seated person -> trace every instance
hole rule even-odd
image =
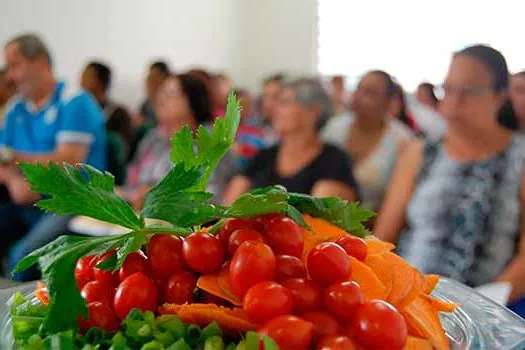
[[[522,133],[525,132],[525,71],[521,71],[511,76],[509,95],[511,104],[508,107],[512,116],[510,119],[513,119],[513,129],[518,131]]]
[[[295,81],[285,84],[280,93],[275,112],[275,116],[272,120],[272,125],[280,140],[279,144],[262,151],[253,159],[248,167],[242,174],[235,177],[229,185],[224,196],[224,200],[228,205],[244,193],[255,187],[262,187],[272,185],[282,185],[292,192],[310,194],[320,197],[336,196],[348,200],[355,200],[358,196],[348,157],[334,146],[323,144],[319,134],[319,128],[332,112],[330,99],[320,83],[313,79],[300,79]]]
[[[15,93],[15,87],[13,82],[7,79],[7,73],[5,69],[0,69],[0,138],[4,125],[5,115],[6,109],[8,102]]]
[[[365,208],[377,211],[381,204],[390,179],[393,167],[404,144],[413,137],[411,131],[401,123],[391,118],[388,114],[395,92],[395,84],[389,74],[382,71],[371,71],[364,75],[353,94],[351,105],[354,114],[332,119],[324,129],[322,134],[325,142],[331,143],[345,150],[353,160],[355,177],[359,185],[362,204]]]
[[[407,127],[416,135],[422,135],[422,131],[409,109],[406,102],[406,98],[404,90],[400,84],[396,83],[395,86],[395,91],[391,103],[388,114],[394,119],[394,123],[402,123]]]
[[[439,100],[434,92],[435,88],[433,84],[425,82],[418,85],[415,96],[417,101],[431,109],[438,110]]]
[[[143,204],[144,197],[151,187],[158,183],[173,166],[170,158],[171,150],[171,139],[174,133],[181,130],[186,125],[195,130],[202,124],[211,120],[211,115],[208,92],[205,84],[196,78],[187,74],[181,74],[174,76],[170,76],[160,87],[155,100],[155,112],[157,116],[157,124],[155,128],[148,132],[140,143],[135,157],[128,168],[125,187],[118,189],[119,194],[128,201],[139,211]]]
[[[86,92],[76,92],[63,82],[57,82],[52,72],[50,53],[41,40],[33,35],[22,35],[8,42],[4,49],[8,76],[16,84],[20,97],[13,100],[7,110],[4,133],[0,142],[3,148],[2,164],[0,168],[0,183],[8,189],[10,200],[0,206],[0,231],[2,235],[1,247],[7,247],[12,241],[16,242],[9,252],[8,261],[9,268],[13,269],[20,260],[34,250],[52,241],[65,231],[68,218],[44,213],[34,206],[40,195],[29,190],[28,185],[16,166],[16,162],[45,163],[49,161],[75,163],[85,162],[99,169],[105,169],[105,140],[104,117],[95,100]],[[31,271],[14,277],[21,280],[37,277]]]
[[[525,294],[525,139],[500,126],[497,121],[498,112],[505,100],[508,86],[508,72],[505,58],[497,51],[484,45],[476,45],[455,53],[452,58],[443,88],[444,97],[440,104],[440,111],[449,126],[442,140],[436,141],[418,141],[408,146],[398,164],[374,231],[379,238],[393,242],[399,241],[398,248],[401,255],[424,273],[435,273],[450,277],[472,286],[477,286],[496,281],[509,282],[512,286],[511,301],[516,301]]]
[[[152,126],[156,124],[156,117],[154,103],[155,95],[166,78],[167,79],[170,75],[170,70],[167,64],[162,61],[156,61],[150,65],[146,80],[146,98],[140,107],[140,120],[135,122],[139,125],[144,125],[144,124]]]

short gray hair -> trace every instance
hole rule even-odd
[[[289,81],[285,81],[283,88],[290,88],[294,90],[296,94],[296,99],[299,104],[306,107],[311,107],[318,106],[320,110],[319,121],[319,127],[320,129],[333,114],[333,109],[331,100],[327,92],[320,81],[315,78],[299,78]]]
[[[52,65],[52,61],[50,53],[47,47],[41,39],[37,35],[33,34],[24,34],[11,39],[6,45],[6,47],[11,44],[16,44],[20,52],[23,56],[31,61],[33,61],[40,57],[44,57],[47,61],[50,67]]]

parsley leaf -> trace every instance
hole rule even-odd
[[[224,155],[227,153],[234,142],[240,121],[240,105],[234,94],[235,93],[229,93],[225,116],[221,118],[217,118],[211,132],[201,125],[197,131],[197,136],[195,140],[189,128],[185,127],[179,132],[175,136],[172,140],[172,146],[171,159],[174,164],[183,164],[187,168],[199,166],[206,166],[205,175],[200,179],[199,183],[195,186],[195,190],[200,191],[205,190],[208,181],[215,168]]]
[[[349,203],[338,198],[333,197],[327,198],[315,198],[307,195],[292,193],[289,196],[289,203],[301,212],[315,217],[322,218],[328,221],[351,234],[361,237],[365,237],[371,233],[363,224],[376,214],[372,211],[359,207],[358,202],[353,202]]]
[[[114,177],[109,173],[100,171],[88,165],[82,164],[76,167],[66,163],[60,164],[49,162],[47,166],[40,164],[19,164],[22,170],[34,191],[50,196],[51,198],[40,200],[37,204],[40,208],[58,215],[70,214],[87,216],[107,222],[123,226],[134,230],[142,228],[144,224],[135,214],[127,202],[114,193]]]

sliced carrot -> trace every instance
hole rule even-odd
[[[211,294],[227,301],[231,303],[236,306],[242,306],[242,300],[235,295],[232,290],[229,279],[229,265],[225,264],[218,273],[203,275],[198,279],[197,283],[197,287]]]
[[[380,255],[367,255],[367,256],[364,262],[375,274],[383,284],[386,288],[386,294],[389,296],[393,288],[394,278],[394,274],[390,265],[386,261],[384,257]]]
[[[386,299],[389,302],[395,306],[397,306],[409,295],[412,290],[414,281],[414,268],[403,259],[395,254],[390,252],[383,254],[383,256],[387,263],[391,266],[394,276],[393,283],[393,287],[391,292]]]
[[[447,337],[439,319],[438,314],[429,301],[422,297],[418,297],[401,311],[407,322],[410,326],[409,328],[415,329],[422,334],[425,339],[429,340],[434,347],[438,349],[449,349],[449,345]]]
[[[423,294],[421,297],[428,301],[436,311],[449,313],[455,311],[459,306],[458,304],[446,302],[438,299],[432,296]]]
[[[370,255],[378,254],[382,254],[388,252],[389,252],[395,249],[395,245],[391,243],[380,240],[377,237],[373,236],[369,236],[365,238],[366,244],[367,242],[368,249],[367,253]]]
[[[372,270],[371,268],[366,265],[362,262],[358,260],[353,257],[350,257],[352,270],[351,276],[351,280],[355,281],[359,284],[364,295],[366,300],[377,299],[384,299],[388,296],[387,289],[385,286]]]
[[[405,344],[404,350],[431,350],[433,349],[432,344],[428,340],[417,337],[409,336],[407,338],[406,346]]]
[[[398,307],[400,309],[404,308],[405,306],[409,304],[420,295],[423,293],[425,285],[424,275],[415,268],[411,267],[412,272],[413,276],[412,282],[412,287],[408,294],[399,302]]]
[[[417,324],[413,323],[413,321],[412,320],[405,317],[406,325],[407,323],[408,335],[411,336],[421,338],[425,338],[425,336],[419,329]]]
[[[213,321],[216,321],[224,332],[230,334],[242,333],[251,330],[256,330],[259,326],[251,322],[247,317],[243,310],[239,308],[231,308],[220,306],[213,304],[185,304],[181,305],[171,304],[165,304],[159,308],[159,314],[173,314],[178,316],[184,323],[194,323],[202,326],[206,326]]]
[[[305,229],[302,230],[304,239],[303,257],[303,261],[306,261],[306,256],[307,258],[309,252],[319,244],[323,242],[330,241],[334,241],[342,237],[349,235],[347,232],[334,225],[323,219],[315,218],[305,215],[303,217],[306,223],[312,228],[313,232]]]
[[[49,304],[49,296],[48,291],[46,286],[42,281],[38,281],[37,284],[37,288],[35,292],[35,295],[36,297],[42,304],[47,305]]]
[[[425,275],[425,284],[424,293],[427,294],[431,294],[432,292],[435,288],[439,281],[440,277],[439,275],[432,274],[429,274]]]

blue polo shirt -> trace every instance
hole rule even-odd
[[[85,162],[101,170],[106,170],[106,149],[105,120],[102,112],[98,104],[91,95],[82,90],[75,91],[68,88],[64,82],[58,82],[55,90],[49,101],[41,108],[36,111],[31,102],[21,98],[15,98],[6,112],[4,132],[1,136],[0,144],[7,148],[20,152],[38,154],[55,152],[57,144],[64,143],[83,144],[89,146],[89,152]]]

